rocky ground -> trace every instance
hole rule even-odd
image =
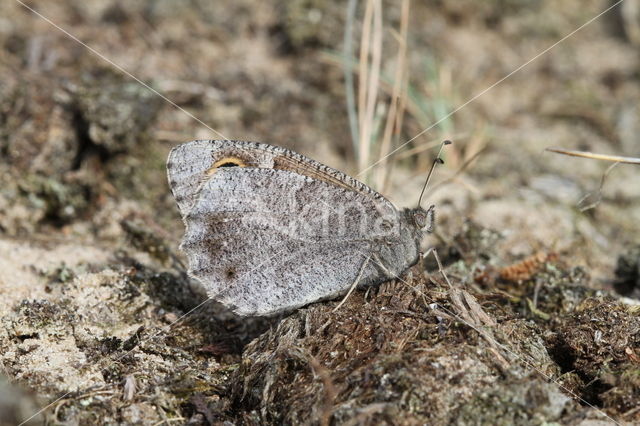
[[[449,282],[445,280],[430,257],[395,281],[357,291],[334,313],[338,301],[318,303],[276,319],[239,318],[212,301],[186,276],[183,256],[177,249],[184,228],[167,186],[164,162],[173,145],[196,138],[226,137],[283,145],[374,183],[375,173],[360,176],[348,124],[341,52],[346,23],[346,4],[326,0],[205,2],[73,0],[26,3],[95,50],[90,51],[16,1],[3,0],[0,25],[0,424],[45,422],[52,424],[281,424],[607,424],[640,422],[640,167],[619,164],[600,182],[610,164],[543,152],[552,146],[639,157],[640,111],[640,1],[626,0],[499,84],[491,86],[613,4],[603,0],[553,2],[516,0],[412,2],[408,32],[406,115],[398,142],[407,141],[434,122],[440,123],[395,154],[389,183],[377,188],[400,206],[414,206],[434,151],[426,148],[447,137],[455,141],[437,175],[428,199],[438,207],[437,231],[425,244],[438,248]],[[399,38],[402,2],[384,2],[383,86],[380,105],[389,96]],[[359,5],[354,32],[360,33],[364,6]],[[141,84],[140,80],[172,101],[174,106]]]

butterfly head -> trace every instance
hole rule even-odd
[[[410,217],[415,227],[420,230],[425,231],[429,233],[433,232],[435,219],[435,206],[431,205],[426,211],[421,207],[410,210]]]

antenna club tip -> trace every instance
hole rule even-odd
[[[435,160],[440,164],[444,164],[444,160],[441,158],[439,157]]]
[[[454,143],[450,140],[444,140],[443,143],[443,145],[450,145]]]

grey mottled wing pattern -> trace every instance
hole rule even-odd
[[[323,164],[295,152],[283,148],[262,143],[239,141],[215,140],[195,140],[175,147],[170,153],[167,163],[169,184],[183,218],[195,202],[201,186],[211,175],[212,167],[226,158],[233,158],[243,161],[244,167],[253,168],[264,168],[280,170],[287,170],[319,180],[325,181],[349,190],[362,193],[386,203],[390,204],[382,195],[355,179]]]
[[[211,296],[243,315],[265,315],[291,309],[344,293],[354,281],[366,256],[372,255],[377,238],[388,232],[387,226],[396,226],[397,213],[395,209],[370,197],[284,170],[258,169],[234,167],[218,171],[201,188],[198,198],[185,219],[187,230],[181,246],[189,260],[190,274],[201,281]],[[387,279],[371,261],[363,274],[362,285]],[[380,231],[376,229],[371,217],[387,220]],[[336,207],[347,210],[331,212]]]
[[[253,142],[196,140],[176,147],[171,151],[167,164],[169,183],[187,229],[181,245],[189,260],[189,273],[203,284],[211,296],[243,315],[270,315],[345,293],[354,281],[367,257],[373,256],[385,263],[381,269],[376,261],[368,262],[359,283],[365,285],[383,281],[400,272],[417,260],[419,241],[412,226],[407,226],[406,217],[381,195],[362,183],[336,170],[287,149]]]
[[[175,147],[168,156],[167,167],[169,183],[183,219],[196,200],[200,187],[210,176],[211,171],[215,164],[225,158],[234,158],[241,159],[247,167],[270,167],[272,155],[265,151],[253,150],[248,146],[238,146],[234,141],[202,140],[196,140]],[[245,144],[254,144],[249,141]]]

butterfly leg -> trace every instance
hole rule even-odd
[[[453,288],[453,287],[446,274],[443,267],[437,252],[437,250],[433,247],[427,250],[422,256],[423,259],[427,257],[429,254],[433,254],[434,257],[438,266],[438,270],[445,280],[449,287],[449,288]]]
[[[357,285],[360,281],[365,270],[365,269],[369,262],[371,258],[367,256],[360,269],[358,274],[356,278],[349,289],[347,293],[340,303],[332,310],[332,313],[336,312],[346,301],[356,287]]]
[[[374,254],[373,257],[374,262],[379,269],[385,274],[388,279],[394,279],[398,277],[398,275],[392,272],[384,265],[382,261],[377,254]]]

